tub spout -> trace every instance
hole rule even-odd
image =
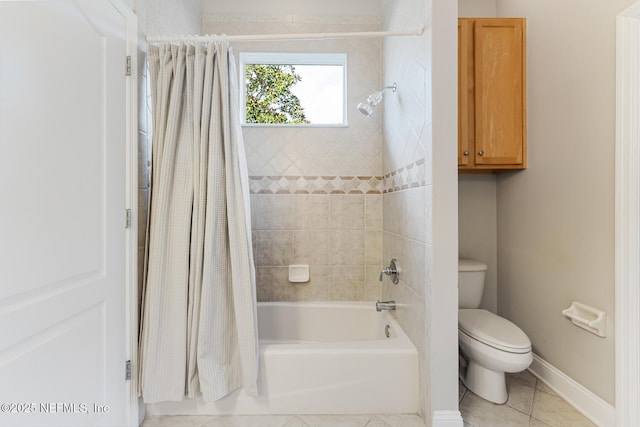
[[[380,312],[383,310],[396,310],[396,302],[394,301],[379,301],[379,299],[376,303],[376,311]]]

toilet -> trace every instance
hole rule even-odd
[[[467,388],[480,397],[497,404],[504,404],[508,398],[505,374],[520,372],[528,368],[533,359],[530,339],[520,328],[508,320],[483,309],[479,309],[484,288],[487,265],[479,261],[459,259],[459,290],[458,334],[461,360],[460,379]]]

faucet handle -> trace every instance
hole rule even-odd
[[[400,268],[399,262],[394,258],[390,261],[390,265],[381,270],[379,277],[379,281],[382,282],[383,274],[390,276],[393,283],[396,284],[399,282]]]

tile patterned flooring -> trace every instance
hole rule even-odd
[[[414,415],[276,415],[272,416],[151,416],[146,418],[141,427],[330,427],[424,427],[422,419]]]
[[[465,427],[595,427],[595,425],[547,386],[528,371],[507,375],[508,401],[503,405],[496,405],[478,397],[460,384],[459,394],[460,410],[463,416]]]
[[[505,405],[495,405],[476,396],[460,383],[459,394],[460,410],[463,416],[465,427],[594,427],[596,426],[527,370],[517,374],[508,374],[507,379],[509,398]],[[414,415],[277,415],[275,416],[148,416],[141,427],[424,427],[422,419]]]

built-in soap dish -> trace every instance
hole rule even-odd
[[[600,337],[606,337],[606,312],[597,309],[576,301],[574,301],[569,308],[562,311],[562,314],[571,320],[573,324],[594,334]]]
[[[310,277],[309,270],[309,265],[289,265],[288,272],[288,276],[289,282],[296,283],[300,283],[309,282]]]

